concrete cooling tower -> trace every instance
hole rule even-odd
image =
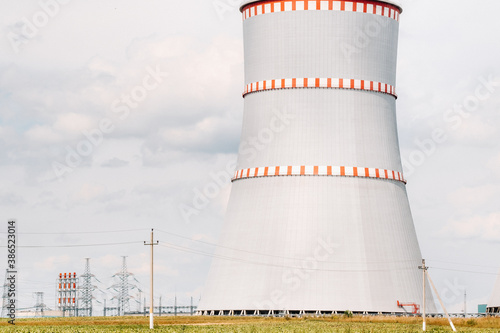
[[[500,314],[500,273],[499,273],[494,289],[487,306],[487,313],[492,314]]]
[[[400,5],[394,1],[351,1],[247,0],[242,5],[245,57],[244,110],[241,144],[224,226],[198,310],[200,314],[245,315],[324,313],[351,311],[359,313],[405,313],[398,303],[420,305],[422,301],[422,271],[418,268],[422,259],[410,210],[400,156],[396,116],[396,72]],[[436,312],[432,296],[428,291],[427,312]]]

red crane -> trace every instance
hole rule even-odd
[[[406,313],[407,312],[405,308],[406,307],[410,307],[413,309],[411,313],[414,314],[420,314],[420,305],[419,305],[415,303],[400,303],[398,300],[397,303],[398,307],[403,308],[403,311],[404,309]]]

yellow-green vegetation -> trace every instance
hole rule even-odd
[[[269,332],[275,333],[330,332],[361,332],[365,333],[378,332],[421,332],[421,318],[393,317],[346,316],[290,318],[220,317],[208,317],[197,316],[193,317],[155,317],[156,332],[222,332],[246,333]],[[95,317],[89,318],[82,317],[78,318],[59,318],[25,319],[17,320],[15,327],[7,324],[7,320],[3,320],[0,324],[0,332],[39,333],[44,333],[115,332],[149,332],[149,319],[145,317]],[[473,319],[454,319],[458,332],[491,332],[500,333],[500,318],[477,318]],[[451,332],[447,320],[440,318],[430,318],[428,322],[428,332]]]

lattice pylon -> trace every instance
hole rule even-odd
[[[128,272],[126,260],[127,256],[123,256],[122,263],[122,267],[121,271],[113,275],[113,277],[118,279],[118,282],[107,289],[112,289],[117,293],[111,298],[117,301],[119,309],[119,315],[123,315],[127,312],[130,312],[130,299],[133,299],[134,297],[130,295],[130,291],[134,289],[141,291],[138,286],[129,282],[129,278],[133,278],[137,283],[138,281],[133,277],[133,273]]]

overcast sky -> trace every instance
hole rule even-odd
[[[92,271],[102,283],[95,282],[103,291],[113,284],[112,275],[121,269],[121,256],[127,256],[129,270],[136,274],[142,290],[148,291],[149,250],[141,242],[148,240],[151,227],[158,230],[155,237],[163,246],[156,247],[156,295],[170,306],[176,293],[180,304],[188,304],[191,296],[198,302],[210,265],[210,257],[222,225],[230,188],[229,182],[221,183],[236,158],[242,121],[243,61],[242,25],[237,0],[147,1],[115,0],[58,1],[0,0],[0,219],[5,223],[1,234],[3,246],[9,218],[18,219],[20,246],[44,246],[19,249],[21,307],[34,306],[33,292],[44,291],[47,305],[54,308],[55,282],[59,272],[83,272],[86,256],[91,258]],[[487,303],[500,263],[500,126],[499,1],[487,0],[468,1],[462,0],[406,0],[401,21],[398,69],[398,125],[409,195],[422,253],[432,268],[430,272],[450,311],[463,311],[463,288],[468,289],[468,312],[477,311],[477,303]],[[122,243],[130,244],[87,247],[57,247],[53,246]],[[106,296],[96,291],[96,299],[112,298],[109,290]],[[0,267],[6,267],[6,253],[0,256]],[[198,193],[209,192],[207,200]]]

